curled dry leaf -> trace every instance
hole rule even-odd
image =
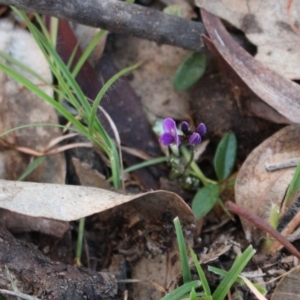
[[[288,78],[296,79],[300,79],[299,58],[300,60],[299,45],[299,30],[298,32],[292,28],[293,24],[297,24],[300,16],[300,7],[298,1],[292,1],[280,0],[276,1],[268,0],[263,1],[257,0],[247,1],[243,0],[196,0],[196,4],[207,11],[227,21],[244,32],[246,36],[253,44],[257,45],[257,50],[256,59],[263,63],[271,69]],[[288,1],[290,4],[290,8],[288,8]]]
[[[300,119],[300,89],[299,85],[281,76],[264,65],[255,59],[234,41],[218,18],[203,10],[201,10],[204,24],[208,33],[209,33],[210,39],[204,36],[203,39],[213,51],[218,53],[235,71],[253,92],[257,94],[260,98],[292,122],[298,123]]]
[[[49,184],[26,182],[17,182],[0,180],[0,207],[23,214],[35,217],[42,217],[64,221],[70,221],[75,220],[110,209],[128,202],[133,201],[133,204],[138,211],[147,215],[155,221],[162,214],[167,213],[175,218],[176,216],[180,217],[181,222],[186,223],[192,223],[194,219],[194,215],[189,207],[180,197],[173,193],[164,191],[155,191],[134,195],[124,195],[111,191],[90,187],[61,185],[57,184]]]
[[[90,187],[5,181],[0,181],[0,207],[32,216],[40,216],[59,220],[70,221],[98,213],[94,218],[99,218],[99,224],[105,225],[100,228],[109,228],[109,237],[114,230],[118,237],[119,241],[116,248],[128,261],[133,278],[138,278],[144,283],[141,285],[134,285],[133,290],[136,299],[159,299],[164,295],[150,285],[148,281],[154,282],[170,291],[174,288],[180,275],[181,271],[177,242],[172,223],[173,219],[178,216],[188,238],[187,245],[192,246],[193,236],[192,232],[194,216],[187,204],[178,196],[174,193],[163,191],[150,192],[136,195],[124,195],[111,191]],[[106,236],[105,229],[102,230],[100,236]]]
[[[271,298],[271,300],[283,300],[281,299],[290,300],[300,300],[300,289],[299,282],[300,272],[300,268],[298,265],[298,267],[293,270],[293,271],[289,272],[281,279],[276,288]]]
[[[236,181],[235,190],[236,203],[244,207],[265,220],[269,222],[271,211],[275,207],[279,208],[285,195],[286,190],[295,172],[295,168],[282,169],[274,172],[268,172],[265,167],[265,164],[276,163],[280,163],[296,157],[300,157],[300,125],[295,124],[284,128],[266,140],[260,145],[252,151],[242,166],[240,170]],[[259,230],[252,224],[242,219],[241,220],[246,237],[250,241],[257,243],[264,237],[264,233]]]

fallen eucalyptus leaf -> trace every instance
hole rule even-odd
[[[242,206],[258,216],[269,222],[271,212],[275,207],[279,208],[284,198],[286,191],[295,171],[295,168],[282,169],[274,172],[267,171],[265,167],[265,163],[278,163],[296,157],[300,157],[300,125],[296,124],[284,128],[266,140],[251,152],[243,164],[236,180],[235,191],[236,203]],[[246,237],[250,241],[257,243],[264,237],[264,233],[259,230],[252,224],[242,219],[241,220]]]
[[[218,18],[201,9],[203,21],[210,38],[203,36],[202,38],[212,51],[217,52],[234,70],[254,93],[255,93],[264,101],[276,110],[282,115],[294,123],[298,123],[300,119],[300,89],[299,85],[281,76],[264,65],[255,59],[234,41]]]
[[[160,214],[167,213],[174,217],[179,216],[182,223],[193,223],[194,216],[188,205],[177,195],[173,193],[165,191],[155,191],[134,195],[124,195],[111,191],[90,187],[76,186],[66,185],[8,181],[0,180],[0,207],[19,213],[35,217],[42,217],[65,221],[70,221],[75,220],[98,213],[131,201],[134,201],[133,205],[141,212],[147,215],[151,212],[152,218],[156,220]]]
[[[293,270],[293,271],[288,273],[281,279],[276,288],[271,298],[271,300],[283,300],[281,299],[290,300],[300,300],[300,288],[299,284],[300,272],[300,268],[298,265],[298,267]]]
[[[247,38],[255,45],[257,45],[257,52],[255,58],[271,69],[288,78],[295,79],[299,79],[300,75],[299,64],[300,54],[298,50],[299,44],[299,34],[292,29],[292,24],[297,24],[300,14],[300,8],[298,2],[282,0],[275,1],[269,0],[262,1],[258,0],[246,1],[233,0],[228,1],[218,0],[196,0],[196,5],[217,16],[227,21],[244,32]],[[288,9],[289,3],[292,6]]]

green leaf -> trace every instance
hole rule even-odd
[[[215,171],[219,180],[222,181],[229,177],[233,169],[236,157],[237,145],[237,141],[234,133],[226,133],[218,145],[214,159],[214,165]]]
[[[176,217],[173,222],[174,222],[175,229],[177,238],[178,245],[180,256],[180,260],[182,269],[183,281],[185,283],[192,281],[192,279],[189,265],[187,253],[186,246],[182,230],[180,222],[178,217]]]
[[[190,248],[190,252],[194,263],[200,280],[203,286],[203,288],[205,296],[210,296],[211,294],[210,288],[206,277],[204,272],[201,266],[195,253],[192,248]]]
[[[290,200],[292,200],[296,195],[300,188],[300,162],[299,162],[296,168],[294,175],[286,193],[286,195],[284,201],[284,205],[286,206]]]
[[[213,294],[213,299],[216,300],[223,300],[226,296],[228,292],[242,271],[253,256],[256,252],[251,245],[241,254],[242,255],[237,256],[231,268],[224,277]]]
[[[189,300],[197,300],[197,294],[194,288],[192,288],[192,289],[189,296]]]
[[[194,198],[192,202],[192,210],[196,216],[197,219],[201,219],[203,217],[209,212],[210,212],[216,203],[220,195],[220,188],[218,185],[210,184],[200,189],[199,189]]]
[[[204,74],[206,67],[206,61],[207,59],[205,55],[197,52],[194,52],[181,64],[177,70],[173,79],[173,86],[175,90],[180,91],[186,90],[196,83],[202,76]]]
[[[183,296],[190,292],[193,288],[196,288],[201,286],[201,282],[198,280],[194,281],[193,281],[186,283],[183,285],[177,288],[170,293],[168,294],[160,300],[179,300]]]

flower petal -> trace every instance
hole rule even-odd
[[[166,146],[168,146],[174,143],[178,144],[177,143],[177,142],[175,138],[171,133],[166,132],[162,134],[159,139],[160,143],[161,143]]]
[[[185,121],[184,120],[181,124],[181,130],[185,135],[189,133],[190,128],[189,124]]]
[[[198,126],[196,132],[197,130],[197,134],[198,132],[202,137],[207,131],[207,129],[204,123],[200,123]]]
[[[201,137],[199,133],[195,133],[195,131],[189,138],[189,144],[191,145],[195,145],[201,142],[202,138],[201,140]]]
[[[171,118],[167,118],[163,120],[163,127],[164,131],[172,134],[173,136],[175,132],[177,132],[176,124],[174,120]]]
[[[178,147],[180,143],[181,143],[180,138],[176,129],[175,136],[174,137],[176,146]]]

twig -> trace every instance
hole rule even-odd
[[[35,12],[45,15],[49,15],[83,24],[108,30],[113,32],[131,35],[163,44],[167,44],[194,51],[200,51],[202,47],[202,43],[200,40],[200,35],[205,33],[204,27],[201,23],[192,21],[166,14],[154,9],[147,8],[134,4],[130,4],[116,0],[88,0],[84,1],[80,0],[41,0],[37,1],[27,0],[0,0],[1,4],[13,5],[26,11]]]
[[[300,259],[300,254],[296,248],[289,242],[287,238],[277,231],[266,222],[262,219],[256,215],[252,214],[251,212],[240,206],[230,201],[228,201],[225,205],[228,210],[233,213],[238,215],[243,218],[244,218],[250,222],[257,227],[264,231],[270,235],[280,243],[293,255]]]
[[[19,297],[25,300],[40,300],[40,299],[33,296],[28,295],[18,292],[11,291],[3,289],[0,289],[0,294],[10,295],[14,296]]]
[[[275,171],[280,170],[285,168],[296,167],[298,164],[300,160],[299,158],[295,158],[282,162],[275,164],[265,164],[265,167],[267,171]]]

